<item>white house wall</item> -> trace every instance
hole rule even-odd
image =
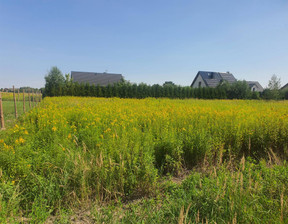
[[[260,90],[257,85],[253,85],[251,88],[252,93],[253,92],[261,92],[261,88]],[[254,87],[254,91],[253,90]]]
[[[200,74],[196,79],[196,80],[192,86],[192,88],[198,88],[199,84],[200,81],[201,83],[201,87],[206,87],[206,85],[204,81],[201,76]]]

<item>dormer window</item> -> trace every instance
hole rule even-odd
[[[213,73],[208,73],[208,77],[211,79],[213,79]]]
[[[198,83],[198,87],[200,88],[202,84],[201,81]]]

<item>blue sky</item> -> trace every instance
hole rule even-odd
[[[283,85],[288,82],[288,0],[280,0],[160,0],[32,0],[0,0],[0,87],[23,86],[44,87],[44,77],[52,66],[58,66],[63,73],[69,73],[73,71],[107,72],[124,74],[125,79],[138,83],[143,82],[150,84],[158,83],[162,84],[166,81],[172,81],[177,84],[184,85],[190,85],[199,70],[210,71],[230,71],[237,79],[250,81],[259,81],[265,88],[273,73],[280,77]]]

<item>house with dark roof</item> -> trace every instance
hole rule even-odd
[[[237,81],[233,75],[234,74],[232,74],[228,72],[225,73],[221,72],[215,72],[203,71],[199,71],[193,81],[191,85],[192,88],[207,87],[216,88],[221,82],[226,81],[231,84]]]
[[[199,71],[193,81],[191,85],[192,88],[207,87],[214,88],[218,86],[221,83],[225,81],[231,84],[237,81],[235,77],[229,72],[223,73],[225,72],[215,72],[203,71]],[[260,83],[256,81],[246,81],[251,91],[261,92],[264,90]]]
[[[84,84],[88,83],[91,85],[98,85],[103,86],[112,85],[122,81],[123,79],[123,78],[122,74],[118,74],[106,73],[107,72],[102,73],[84,72],[72,71],[71,73],[71,77],[73,81],[73,82],[84,83]]]
[[[288,82],[287,84],[283,86],[280,90],[283,91],[287,91],[288,89]]]
[[[252,92],[263,92],[264,90],[264,89],[260,84],[259,82],[255,81],[245,81],[248,83],[249,87]]]

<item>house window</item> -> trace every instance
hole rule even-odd
[[[201,84],[201,80],[198,84],[199,89],[200,88],[202,83]]]
[[[252,90],[254,93],[256,89],[255,88],[254,86]]]

